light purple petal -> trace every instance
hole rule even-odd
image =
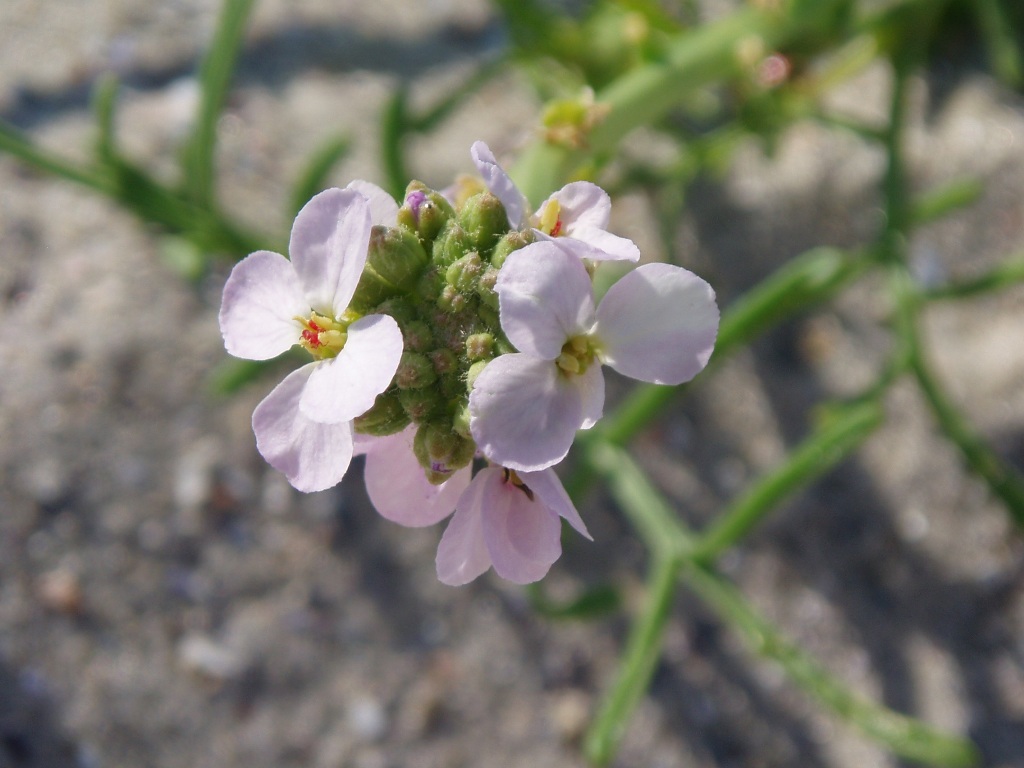
[[[382,188],[370,182],[357,179],[349,183],[345,188],[357,191],[366,199],[370,206],[371,224],[375,225],[391,227],[397,226],[397,216],[399,207],[396,201]]]
[[[345,190],[334,188],[318,193],[299,211],[292,228],[289,249],[291,259],[303,287],[309,306],[320,313],[339,317],[347,307],[360,278],[367,257],[371,223],[370,204],[361,193],[353,189]]]
[[[486,571],[492,565],[483,534],[483,499],[488,473],[497,473],[501,477],[501,469],[487,468],[478,473],[458,501],[455,512],[440,541],[436,558],[436,567],[439,580],[447,585],[458,586],[468,583]]]
[[[402,335],[394,319],[386,315],[368,315],[349,326],[347,342],[337,357],[321,362],[313,373],[301,399],[301,409],[307,417],[322,423],[337,423],[349,421],[369,410],[378,395],[389,386],[400,362],[403,346]]]
[[[531,499],[525,490],[505,480],[500,470],[490,469],[485,479],[482,497],[483,511],[483,535],[493,566],[500,577],[519,584],[532,583],[542,578],[561,554],[559,517],[536,497]]]
[[[299,341],[302,327],[294,318],[308,315],[310,309],[292,264],[280,254],[264,251],[259,251],[249,255],[234,267],[225,285],[219,316],[220,327],[227,352],[237,357],[254,360],[270,359],[284,352]]]
[[[252,419],[258,450],[269,464],[285,474],[292,486],[303,492],[313,492],[330,488],[341,481],[350,463],[353,447],[350,423],[327,425],[314,422],[302,415],[299,408],[299,399],[315,365],[311,363],[289,374],[255,409]]]
[[[471,432],[480,451],[494,462],[515,470],[536,471],[558,463],[568,452],[576,433],[583,421],[581,391],[571,379],[563,375],[554,363],[522,354],[507,354],[496,358],[487,365],[476,380],[469,399]]]
[[[565,246],[580,244],[591,252],[584,255],[581,248],[576,255],[598,261],[605,261],[616,260],[637,262],[640,257],[640,250],[634,242],[626,238],[618,236],[601,229],[587,225],[576,226],[566,237],[557,239],[559,244]]]
[[[559,234],[571,236],[572,230],[577,226],[589,226],[604,230],[609,222],[611,202],[607,193],[595,184],[583,181],[570,183],[549,197],[538,210],[543,210],[545,205],[554,199],[559,205],[559,218],[563,223],[563,229]]]
[[[499,300],[501,325],[510,342],[521,352],[549,360],[556,359],[567,341],[574,336],[588,332],[593,325],[595,316],[591,280],[580,259],[565,252],[552,242],[537,242],[510,254],[501,269],[495,287]]]
[[[602,356],[605,363],[626,376],[653,383],[675,385],[689,380],[705,367],[711,355],[717,334],[719,315],[714,292],[706,282],[687,270],[667,264],[646,264],[624,276],[608,290],[597,311],[598,323],[595,335],[603,346]]]
[[[456,472],[442,485],[434,485],[429,483],[413,452],[412,443],[416,428],[408,428],[400,434],[377,438],[374,448],[367,455],[364,475],[367,492],[376,510],[385,518],[401,525],[416,527],[428,526],[438,522],[451,514],[463,492],[470,483],[471,467],[466,467]]]
[[[603,407],[605,396],[605,390],[604,377],[599,362],[594,360],[584,374],[579,374],[575,379],[575,383],[581,392],[582,414],[584,420],[580,429],[591,429],[603,415]]]
[[[519,474],[520,478],[534,493],[538,499],[552,511],[562,517],[576,530],[587,539],[593,540],[564,487],[553,469],[547,469],[539,472],[524,472]]]
[[[512,181],[508,175],[497,162],[489,147],[483,141],[476,141],[471,148],[471,156],[488,189],[501,201],[507,213],[510,226],[516,229],[522,228],[525,224],[526,211],[528,204],[525,198]]]

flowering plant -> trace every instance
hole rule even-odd
[[[493,565],[499,576],[521,584],[541,579],[560,553],[560,516],[589,539],[586,526],[551,468],[567,455],[577,430],[591,428],[603,414],[602,362],[630,377],[675,385],[693,377],[708,363],[717,333],[718,311],[711,286],[685,269],[667,264],[641,265],[614,284],[597,307],[591,281],[596,260],[637,260],[640,252],[631,241],[606,232],[611,201],[597,185],[575,181],[547,199],[535,216],[485,144],[477,142],[470,151],[487,187],[453,203],[444,195],[413,181],[400,208],[381,190],[365,181],[317,194],[299,213],[293,226],[289,259],[266,251],[255,252],[235,266],[225,286],[220,321],[227,351],[249,359],[268,359],[298,344],[315,359],[287,376],[254,411],[253,426],[260,453],[300,491],[322,490],[341,480],[355,451],[366,454],[366,482],[372,502],[384,517],[404,525],[430,525],[454,513],[437,550],[437,576],[447,584],[465,584]],[[471,475],[475,458],[487,465]]]

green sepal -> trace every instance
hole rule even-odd
[[[389,390],[377,396],[372,407],[362,415],[354,419],[353,425],[356,432],[376,436],[385,436],[395,434],[401,431],[410,423],[410,419],[405,410],[395,390]]]

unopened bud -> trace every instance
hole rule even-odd
[[[470,412],[467,398],[463,402],[454,415],[452,420],[453,422],[452,427],[454,432],[467,439],[471,440],[472,438],[470,427]]]
[[[454,214],[451,204],[439,193],[426,187],[422,183],[414,181],[407,188],[404,206],[399,209],[398,216],[399,224],[416,233],[423,244],[427,244],[434,240],[446,223]]]
[[[424,352],[430,349],[434,346],[434,340],[433,333],[429,325],[425,322],[421,320],[416,320],[400,325],[405,349],[416,352]]]
[[[499,310],[499,298],[495,290],[496,281],[499,275],[499,269],[493,266],[490,266],[485,269],[478,282],[477,287],[477,294],[480,298],[481,302],[495,310]]]
[[[468,293],[473,291],[483,272],[483,263],[478,253],[473,251],[458,259],[448,267],[445,273],[446,283],[461,292]]]
[[[466,340],[466,353],[467,359],[471,361],[488,360],[493,357],[494,343],[494,338],[492,334],[488,333],[477,333],[469,336]]]
[[[432,261],[439,269],[444,270],[458,259],[474,249],[473,242],[469,234],[458,222],[453,219],[447,224],[434,241],[432,251]]]
[[[418,239],[414,234],[402,228],[374,226],[371,232],[368,256],[365,269],[371,270],[402,293],[411,291],[420,277],[429,259]]]
[[[494,248],[490,263],[496,268],[500,269],[509,254],[530,244],[536,241],[536,237],[531,230],[513,230],[506,233],[498,242]]]
[[[447,427],[434,424],[423,424],[418,429],[413,442],[413,449],[418,461],[427,472],[447,475],[469,464],[473,459],[476,448],[474,442],[457,434]]]
[[[362,415],[354,419],[354,428],[359,433],[378,436],[385,436],[395,434],[403,429],[410,423],[410,419],[402,405],[396,392],[392,390],[378,395],[372,407]]]
[[[446,312],[453,313],[457,313],[462,311],[466,308],[467,302],[466,296],[460,293],[452,285],[445,285],[441,291],[440,295],[437,300],[437,306]]]
[[[488,191],[473,196],[467,201],[459,213],[458,222],[469,235],[473,250],[480,252],[490,252],[500,238],[509,230],[508,218],[504,207],[499,199]]]
[[[399,390],[398,397],[404,411],[411,420],[416,423],[422,423],[431,417],[440,410],[441,402],[432,388],[421,389]]]
[[[395,384],[401,389],[420,389],[426,387],[435,382],[437,377],[431,360],[426,356],[420,353],[407,351],[402,353],[401,360],[395,374]]]
[[[416,294],[424,300],[432,302],[437,300],[445,284],[444,279],[444,275],[435,268],[432,267],[427,269],[418,282],[416,288]]]
[[[436,349],[428,354],[433,364],[435,372],[440,376],[444,376],[453,372],[458,368],[458,360],[455,354],[451,350],[444,348]]]
[[[474,363],[469,367],[466,378],[466,389],[467,393],[471,392],[477,378],[489,362],[488,360],[482,360]]]

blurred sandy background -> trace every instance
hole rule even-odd
[[[260,382],[228,402],[206,395],[207,374],[224,357],[215,318],[225,270],[193,289],[160,260],[164,242],[126,213],[80,189],[37,175],[0,155],[0,768],[87,766],[374,768],[480,766],[580,766],[575,744],[610,677],[628,625],[622,616],[587,624],[544,621],[532,614],[521,590],[487,575],[463,590],[437,584],[432,561],[440,529],[406,531],[380,520],[367,505],[357,470],[338,489],[309,497],[297,494],[255,454],[250,412],[274,382]],[[902,386],[888,399],[890,422],[847,463],[782,509],[722,566],[764,613],[850,685],[896,708],[976,738],[989,766],[1024,766],[1024,547],[1001,509],[963,469],[912,387]],[[484,0],[266,1],[258,3],[232,97],[220,127],[221,189],[226,206],[252,225],[284,237],[288,186],[311,151],[337,132],[350,131],[356,147],[332,180],[380,179],[377,136],[381,107],[401,79],[427,104],[505,44],[500,23]],[[0,117],[70,157],[84,157],[93,135],[87,96],[98,75],[113,69],[125,82],[118,124],[126,152],[169,175],[194,102],[193,71],[219,11],[215,0],[4,0],[0,5]],[[748,480],[777,463],[807,429],[807,403],[856,391],[870,382],[888,343],[881,292],[868,280],[829,307],[784,325],[732,360],[633,447],[636,455],[695,526],[711,518]],[[693,599],[682,596],[651,691],[632,722],[617,765],[659,768],[858,768],[899,764],[814,706],[772,666],[755,659]],[[751,145],[724,178],[701,180],[676,236],[683,262],[712,281],[724,305],[788,258],[813,245],[867,243],[878,224],[882,155],[851,137],[801,125],[789,132],[772,161]],[[975,72],[967,59],[916,83],[909,157],[919,190],[967,173],[985,180],[981,203],[922,231],[912,244],[916,268],[929,281],[973,274],[1024,248],[1024,100]],[[940,373],[979,430],[1018,468],[1024,468],[1024,287],[990,297],[937,307],[928,316],[928,339]],[[527,138],[539,112],[529,89],[511,70],[480,93],[438,133],[414,146],[415,173],[434,186],[470,169],[468,145],[480,137],[508,159]],[[644,553],[599,489],[580,504],[597,543],[570,538],[546,585],[555,596],[611,579],[631,598],[642,585]],[[638,240],[649,259],[663,257],[648,201],[639,193],[616,202],[615,230]],[[884,116],[888,75],[874,68],[835,94],[836,105],[867,118]]]

